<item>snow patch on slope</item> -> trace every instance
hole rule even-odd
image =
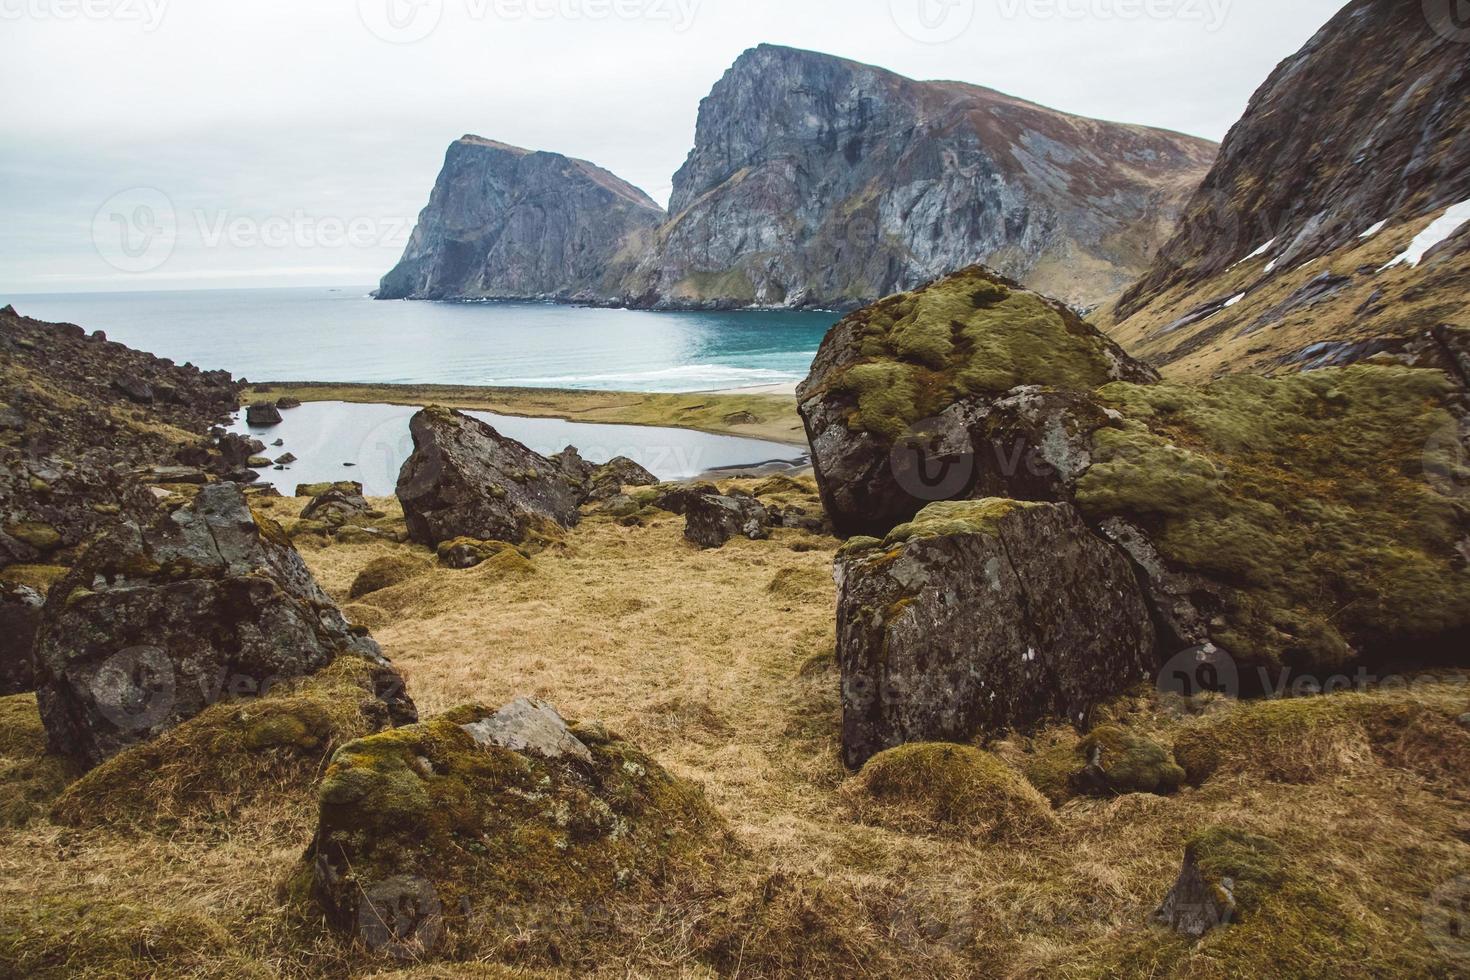
[[[1385,265],[1380,271],[1405,263],[1417,268],[1427,253],[1451,237],[1470,220],[1470,199],[1451,207],[1417,236],[1403,253]]]

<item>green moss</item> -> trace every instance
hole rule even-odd
[[[62,540],[60,533],[52,526],[43,522],[23,521],[5,525],[4,529],[7,534],[43,553],[48,553],[60,547]]]
[[[291,792],[306,796],[328,754],[339,744],[373,731],[387,721],[373,695],[375,667],[363,659],[344,656],[309,679],[280,684],[261,698],[220,703],[149,741],[131,747],[91,771],[67,788],[51,809],[55,821],[74,826],[110,824],[166,829],[229,815],[260,799],[278,800]]]
[[[936,414],[963,396],[1004,392],[1020,385],[1038,384],[1081,389],[1092,389],[1111,380],[1113,367],[1105,342],[1068,309],[1027,290],[1013,289],[976,266],[912,292],[890,297],[851,316],[850,321],[863,360],[837,373],[827,384],[832,390],[852,395],[858,406],[849,423],[854,430],[869,432],[889,442],[898,440],[914,422]]]
[[[1236,907],[1237,915],[1247,919],[1260,911],[1270,896],[1281,888],[1287,877],[1285,856],[1282,848],[1274,841],[1238,828],[1212,825],[1192,835],[1187,842],[1187,852],[1194,858],[1207,885],[1219,888],[1228,882]]]
[[[1186,778],[1185,770],[1177,764],[1166,748],[1154,741],[1116,725],[1104,725],[1089,733],[1077,748],[1084,760],[1091,761],[1095,755],[1105,775],[1106,786],[1094,789],[1118,794],[1147,793],[1166,795],[1178,790]]]
[[[1453,420],[1442,408],[1450,383],[1438,372],[1378,367],[1355,367],[1280,378],[1230,377],[1205,386],[1111,384],[1099,392],[1105,403],[1123,413],[1130,423],[1093,434],[1094,464],[1077,486],[1078,503],[1093,521],[1119,515],[1143,524],[1167,560],[1210,576],[1234,590],[1216,637],[1238,659],[1251,664],[1334,667],[1349,659],[1352,649],[1424,641],[1470,624],[1470,577],[1462,573],[1454,546],[1468,517],[1465,502],[1436,488],[1432,448]]]
[[[334,756],[321,787],[321,829],[315,849],[348,873],[348,879],[325,900],[340,921],[356,916],[356,889],[400,875],[431,881],[452,931],[476,928],[480,920],[494,919],[493,929],[512,930],[551,909],[582,910],[607,899],[614,891],[652,887],[669,875],[702,862],[721,823],[697,787],[669,775],[648,756],[596,726],[574,726],[573,731],[593,753],[592,767],[550,762],[479,744],[461,727],[491,713],[482,706],[470,706],[428,723],[383,733],[345,745]]]
[[[51,565],[11,565],[0,570],[0,580],[8,584],[27,587],[45,595],[53,585],[67,574],[69,569],[63,566]]]
[[[78,773],[71,760],[48,753],[46,735],[34,694],[21,694],[0,699],[0,827],[19,826],[42,814]]]
[[[890,548],[913,541],[953,535],[993,533],[1000,520],[1017,511],[1046,505],[1003,498],[986,498],[978,500],[944,501],[929,504],[910,522],[894,528],[883,541],[883,546]]]
[[[1055,821],[1047,801],[1021,776],[990,754],[972,747],[947,744],[910,744],[875,755],[852,782],[848,797],[855,803],[859,819],[900,830],[956,834],[996,840],[1018,839],[1054,828]]]

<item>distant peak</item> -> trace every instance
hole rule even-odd
[[[462,144],[488,147],[511,153],[520,156],[530,155],[533,151],[521,147],[471,134],[466,134],[455,142]]]

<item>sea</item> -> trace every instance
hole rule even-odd
[[[458,303],[371,300],[364,286],[355,288],[287,288],[15,295],[0,298],[31,318],[75,323],[132,347],[207,369],[225,369],[253,381],[308,381],[509,386],[665,392],[700,391],[784,384],[803,379],[825,332],[840,318],[834,313],[778,311],[696,312],[669,313],[508,302]]]

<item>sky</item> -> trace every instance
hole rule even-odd
[[[699,102],[742,51],[763,42],[803,47],[875,64],[912,77],[974,82],[1065,111],[1222,139],[1276,63],[1298,50],[1340,7],[1341,0],[92,0],[0,0],[0,293],[369,284],[393,266],[431,189],[448,143],[466,133],[589,159],[667,202],[673,174],[690,150]]]

